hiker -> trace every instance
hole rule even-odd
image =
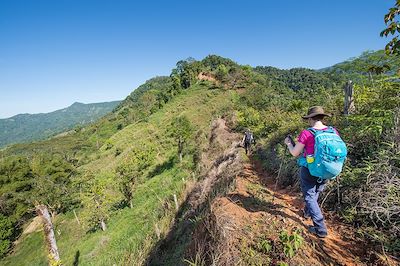
[[[242,141],[242,145],[245,149],[246,153],[246,155],[250,152],[251,148],[251,144],[256,142],[255,141],[255,140],[252,133],[251,133],[249,129],[246,129],[244,133],[244,135]]]
[[[326,116],[331,117],[332,115],[325,112],[322,106],[315,106],[308,109],[308,114],[301,117],[308,122],[310,128],[302,131],[298,137],[298,141],[296,145],[289,136],[285,138],[285,143],[288,147],[290,153],[296,157],[302,154],[298,162],[300,166],[300,174],[301,188],[305,204],[303,214],[305,218],[311,218],[314,225],[309,227],[309,231],[321,238],[327,237],[327,229],[322,212],[318,204],[318,196],[323,190],[329,178],[333,178],[336,176],[330,176],[327,178],[323,175],[319,177],[311,175],[310,171],[314,172],[316,165],[311,165],[318,157],[313,157],[315,153],[315,147],[316,141],[315,136],[321,136],[322,132],[326,138],[322,140],[329,141],[333,138],[337,138],[342,148],[337,150],[343,153],[344,159],[339,163],[343,163],[347,154],[347,150],[344,143],[340,138],[338,132],[333,127],[329,127],[324,124],[324,119]],[[318,144],[321,142],[321,137],[319,137]],[[339,170],[339,174],[342,169],[342,164]]]

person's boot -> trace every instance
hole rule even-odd
[[[313,234],[319,237],[319,238],[323,238],[327,237],[327,233],[319,232],[318,231],[316,227],[314,226],[310,226],[309,228],[308,226],[308,231]]]

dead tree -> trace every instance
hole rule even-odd
[[[395,109],[394,118],[394,135],[393,133],[394,138],[395,148],[395,152],[398,153],[400,152],[400,107],[399,107]]]
[[[344,106],[344,115],[350,115],[350,114],[355,112],[355,107],[353,94],[354,90],[353,88],[353,84],[351,80],[349,80],[344,86],[345,97]]]
[[[58,250],[54,233],[54,229],[49,212],[46,205],[38,205],[36,208],[37,213],[39,217],[41,217],[43,224],[44,232],[45,236],[45,240],[49,254],[49,260],[50,258],[49,264],[51,265],[56,264],[57,266],[60,262],[60,259]]]
[[[106,223],[105,222],[103,218],[100,219],[100,224],[102,231],[106,231],[107,229]]]

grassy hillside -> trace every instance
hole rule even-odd
[[[0,148],[10,144],[44,139],[59,133],[70,129],[78,125],[82,126],[95,121],[111,111],[121,102],[117,101],[112,102],[85,104],[77,102],[66,108],[49,113],[35,114],[21,114],[5,119],[0,119]]]
[[[389,81],[386,75],[374,74],[371,82],[354,83],[356,112],[348,117],[342,115],[344,97],[342,87],[348,76],[338,72],[320,72],[304,69],[282,70],[266,67],[239,66],[230,60],[216,56],[209,56],[201,61],[187,60],[179,61],[169,77],[157,77],[146,82],[125,99],[114,111],[91,125],[77,129],[72,134],[34,143],[14,145],[0,152],[0,208],[1,251],[4,255],[11,247],[10,242],[18,239],[18,243],[0,263],[7,265],[46,265],[42,232],[21,235],[23,225],[27,225],[35,215],[34,208],[36,203],[46,204],[55,218],[56,234],[62,260],[66,264],[77,262],[81,265],[139,264],[144,262],[159,240],[166,236],[172,224],[176,224],[173,194],[181,202],[193,183],[205,173],[200,163],[208,153],[217,158],[221,150],[206,150],[212,120],[223,115],[232,131],[242,132],[245,127],[253,131],[257,139],[257,156],[268,173],[279,174],[278,184],[282,186],[297,185],[296,162],[286,152],[282,141],[287,134],[296,135],[306,126],[300,117],[312,105],[322,105],[335,116],[327,122],[337,128],[349,147],[349,158],[339,183],[332,183],[321,198],[325,198],[325,211],[332,211],[343,221],[358,228],[358,232],[365,235],[365,240],[395,256],[399,253],[399,191],[396,185],[399,181],[399,85]],[[72,210],[77,212],[81,226],[75,220]],[[350,73],[364,80],[363,73]],[[391,79],[396,79],[396,73],[388,73]],[[184,157],[180,162],[178,152]]]
[[[186,115],[192,122],[197,131],[203,133],[198,136],[196,147],[207,140],[204,132],[208,131],[212,117],[218,116],[221,110],[230,106],[231,91],[221,90],[208,90],[199,85],[184,92],[158,112],[150,116],[146,122],[142,122],[128,126],[111,137],[112,148],[102,147],[95,160],[83,167],[82,171],[92,172],[101,181],[107,182],[111,189],[117,190],[113,173],[120,162],[125,160],[131,150],[143,145],[155,146],[157,156],[154,164],[148,169],[147,177],[136,187],[133,199],[134,207],[115,210],[108,223],[108,229],[104,232],[99,231],[87,234],[85,230],[79,227],[71,213],[57,217],[55,230],[60,232],[58,243],[61,255],[65,264],[72,264],[78,251],[80,265],[109,265],[113,263],[125,263],[145,256],[145,252],[155,240],[154,228],[156,221],[165,232],[172,218],[172,194],[180,195],[184,187],[184,180],[192,179],[193,165],[191,155],[184,156],[184,161],[180,163],[177,156],[176,144],[173,139],[165,138],[167,127],[176,115]],[[43,246],[43,237],[40,231],[23,238],[14,253],[2,262],[6,265],[46,265],[46,258],[43,248],[32,249],[32,246]],[[121,154],[115,157],[115,149],[121,149]],[[25,256],[29,254],[29,259]]]

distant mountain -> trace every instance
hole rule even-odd
[[[70,129],[78,125],[84,125],[93,122],[103,116],[112,111],[121,101],[86,104],[75,102],[69,107],[48,113],[32,114],[21,114],[5,119],[0,119],[0,147],[3,147],[9,144],[25,142],[36,140],[44,139],[59,133]]]

